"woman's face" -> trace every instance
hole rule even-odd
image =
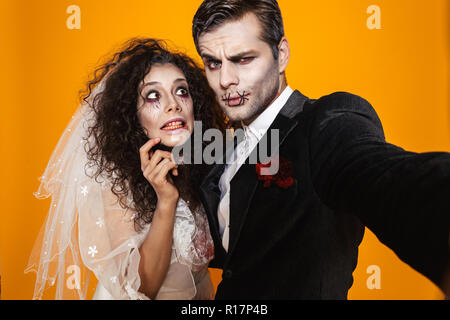
[[[161,138],[161,144],[171,147],[182,144],[187,141],[193,130],[194,125],[193,102],[189,90],[186,78],[181,70],[176,65],[168,64],[161,64],[153,65],[141,84],[139,88],[139,96],[137,110],[140,123],[147,130],[148,138]]]

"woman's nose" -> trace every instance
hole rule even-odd
[[[180,112],[182,109],[180,105],[178,104],[176,100],[170,100],[167,106],[165,111],[168,112]]]

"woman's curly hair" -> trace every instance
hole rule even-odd
[[[95,142],[85,144],[89,167],[97,168],[94,176],[96,180],[100,175],[107,178],[112,183],[111,190],[118,198],[120,204],[123,208],[135,210],[134,226],[138,229],[151,222],[157,201],[156,193],[141,171],[139,148],[149,140],[138,119],[137,110],[139,86],[153,65],[170,63],[179,68],[185,75],[194,106],[194,119],[202,122],[202,130],[217,128],[223,132],[226,118],[218,106],[213,92],[208,85],[204,72],[191,58],[180,52],[170,51],[162,40],[142,38],[133,38],[126,43],[123,49],[113,55],[112,59],[96,69],[81,96],[84,102],[89,104],[95,114],[95,121],[88,129],[86,140]],[[180,193],[180,197],[187,201],[192,211],[200,204],[198,196],[198,187],[208,168],[205,164],[191,164],[178,167],[178,176],[171,176]],[[93,88],[104,79],[103,91],[90,98]]]

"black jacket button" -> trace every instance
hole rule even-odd
[[[232,276],[232,271],[229,269],[228,269],[224,271],[223,274],[223,278],[228,279],[230,279]]]

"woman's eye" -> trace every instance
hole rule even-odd
[[[157,92],[153,91],[152,91],[148,93],[146,97],[147,100],[154,101],[158,99],[159,99],[159,94]]]
[[[185,88],[181,87],[177,89],[176,92],[177,95],[182,96],[184,97],[188,95],[188,90]]]

